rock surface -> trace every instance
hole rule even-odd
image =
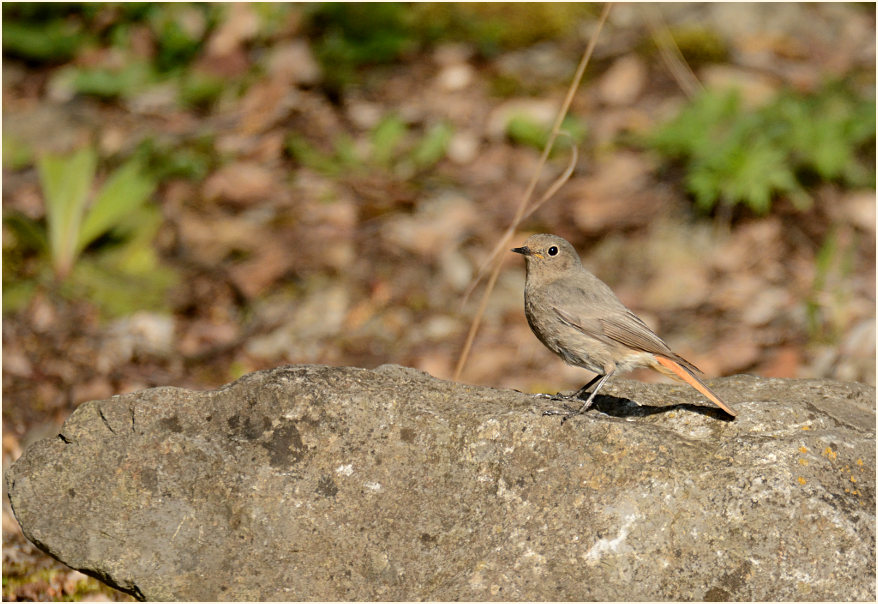
[[[8,494],[26,537],[50,554],[139,598],[161,600],[875,600],[875,389],[863,385],[819,380],[764,379],[742,376],[711,381],[714,388],[740,412],[737,421],[726,421],[691,389],[614,379],[601,392],[594,410],[565,422],[539,414],[559,403],[524,394],[441,381],[411,369],[388,365],[373,369],[290,366],[253,373],[213,392],[158,388],[80,405],[57,437],[33,444],[6,474]]]

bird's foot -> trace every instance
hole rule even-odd
[[[583,414],[592,406],[596,392],[592,393],[585,402],[584,404],[572,407],[564,403],[570,401],[580,402],[579,396],[581,395],[584,389],[591,385],[591,382],[587,386],[573,394],[567,394],[557,393],[553,395],[542,393],[534,395],[537,397],[551,400],[559,403],[563,410],[557,409],[552,409],[543,411],[542,416],[553,416],[558,415],[562,416],[561,425],[570,418],[574,416]]]
[[[547,410],[542,413],[543,416],[547,416],[558,415],[562,416],[561,425],[571,417],[584,414],[592,405],[594,400],[594,393],[585,403],[577,408],[568,406],[567,404],[561,403],[561,405],[564,409],[564,411],[556,409],[552,410]],[[560,395],[560,399],[555,400],[579,400],[574,396],[566,396]]]
[[[561,424],[562,424],[572,417],[579,414],[579,410],[562,403],[563,410],[561,409],[550,409],[542,412],[542,416],[561,416]]]
[[[559,392],[555,394],[543,393],[538,393],[534,394],[535,397],[545,399],[556,401],[564,401],[572,399],[571,395],[566,395]]]

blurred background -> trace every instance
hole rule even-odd
[[[596,27],[603,4],[303,4],[3,3],[3,88],[3,468],[32,441],[52,435],[81,402],[164,384],[210,390],[253,370],[294,362],[372,367],[397,362],[450,380],[484,285],[464,305],[463,293],[513,218],[583,51]],[[537,198],[566,167],[574,144],[579,153],[575,174],[553,199],[521,225],[509,248],[534,232],[554,232],[572,241],[589,267],[676,350],[712,377],[740,373],[785,377],[821,377],[875,383],[875,4],[684,4],[616,4],[612,9],[556,147],[539,180]],[[555,358],[532,336],[522,312],[524,269],[521,257],[504,253],[504,264],[461,381],[545,393],[578,388],[592,376]],[[3,599],[126,599],[41,554],[22,535],[3,496]]]

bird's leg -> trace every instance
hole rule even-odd
[[[593,391],[577,412],[565,405],[562,405],[566,411],[556,410],[547,410],[543,412],[543,416],[556,415],[563,415],[562,423],[574,415],[582,414],[592,406],[595,396],[606,381],[615,371],[608,371],[606,374],[597,376],[579,390],[572,398],[578,398],[579,395],[587,390],[593,383],[598,382]]]
[[[579,399],[582,395],[586,393],[589,388],[603,376],[599,374],[576,392],[572,395],[564,395],[560,393],[557,393],[553,395],[546,393],[538,393],[533,396],[540,398],[555,400]]]
[[[581,395],[585,394],[589,388],[604,376],[600,374],[598,374],[590,381],[579,389],[571,398],[579,399]]]
[[[599,376],[595,379],[599,379],[593,391],[577,413],[581,414],[584,413],[593,403],[595,397],[598,392],[602,386],[610,376],[615,372],[609,370],[604,376]],[[591,385],[591,381],[587,386],[580,390],[583,391],[586,387]]]

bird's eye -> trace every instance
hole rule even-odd
[[[548,255],[551,256],[556,256],[558,253],[558,248],[555,246],[551,246],[547,251]]]

